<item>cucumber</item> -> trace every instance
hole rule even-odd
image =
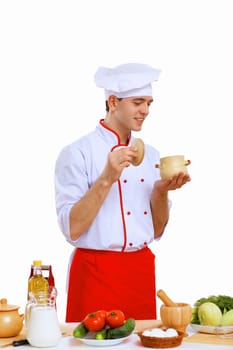
[[[99,340],[103,340],[107,338],[107,331],[109,331],[105,328],[101,330],[96,333],[95,338],[95,339]]]
[[[77,325],[73,331],[73,336],[77,338],[81,338],[85,337],[85,336],[88,332],[88,331],[84,325],[84,324],[82,321],[81,323]]]
[[[121,326],[116,328],[108,329],[107,334],[107,339],[113,339],[125,337],[129,335],[133,332],[134,329],[136,324],[135,319],[131,318],[130,318],[125,321],[125,323]]]

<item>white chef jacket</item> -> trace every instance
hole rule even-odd
[[[61,230],[69,243],[76,247],[90,249],[121,251],[133,251],[144,248],[154,240],[154,234],[152,216],[150,206],[150,197],[154,182],[160,178],[160,170],[154,166],[160,162],[159,152],[153,146],[145,145],[145,154],[142,163],[138,166],[131,165],[124,169],[119,180],[113,184],[94,221],[87,231],[74,241],[70,239],[69,216],[71,207],[82,198],[95,181],[100,175],[106,163],[108,153],[122,146],[118,135],[103,124],[101,119],[95,130],[63,148],[58,157],[55,168],[55,184],[56,206],[58,221]],[[129,134],[129,145],[133,142],[135,138]]]

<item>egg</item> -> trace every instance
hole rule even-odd
[[[144,336],[157,337],[161,338],[172,337],[177,336],[178,334],[176,330],[172,328],[169,328],[166,330],[165,331],[159,328],[152,328],[154,329],[146,330],[143,333]]]
[[[168,328],[166,331],[166,336],[173,337],[173,336],[177,336],[178,334],[176,330],[172,328]]]
[[[148,336],[161,337],[165,337],[165,332],[162,330],[158,328],[153,328],[155,329],[145,330],[143,333],[143,335]]]

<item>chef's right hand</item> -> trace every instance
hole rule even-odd
[[[107,161],[105,167],[103,171],[102,176],[106,177],[106,179],[112,183],[116,182],[120,177],[124,168],[129,166],[134,158],[137,156],[137,149],[138,148],[130,146],[132,147],[125,147],[118,150],[113,151],[108,154]]]

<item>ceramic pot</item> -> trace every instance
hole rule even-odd
[[[173,155],[175,156],[170,156],[164,157],[160,159],[160,164],[156,164],[155,167],[160,169],[160,175],[163,180],[173,176],[181,172],[185,174],[189,173],[188,172],[187,169],[187,165],[188,165],[192,162],[189,160],[185,160],[183,155]]]
[[[0,300],[0,337],[3,338],[12,337],[17,336],[20,332],[22,330],[23,326],[24,315],[18,313],[19,306],[7,304],[7,299],[4,298]]]

